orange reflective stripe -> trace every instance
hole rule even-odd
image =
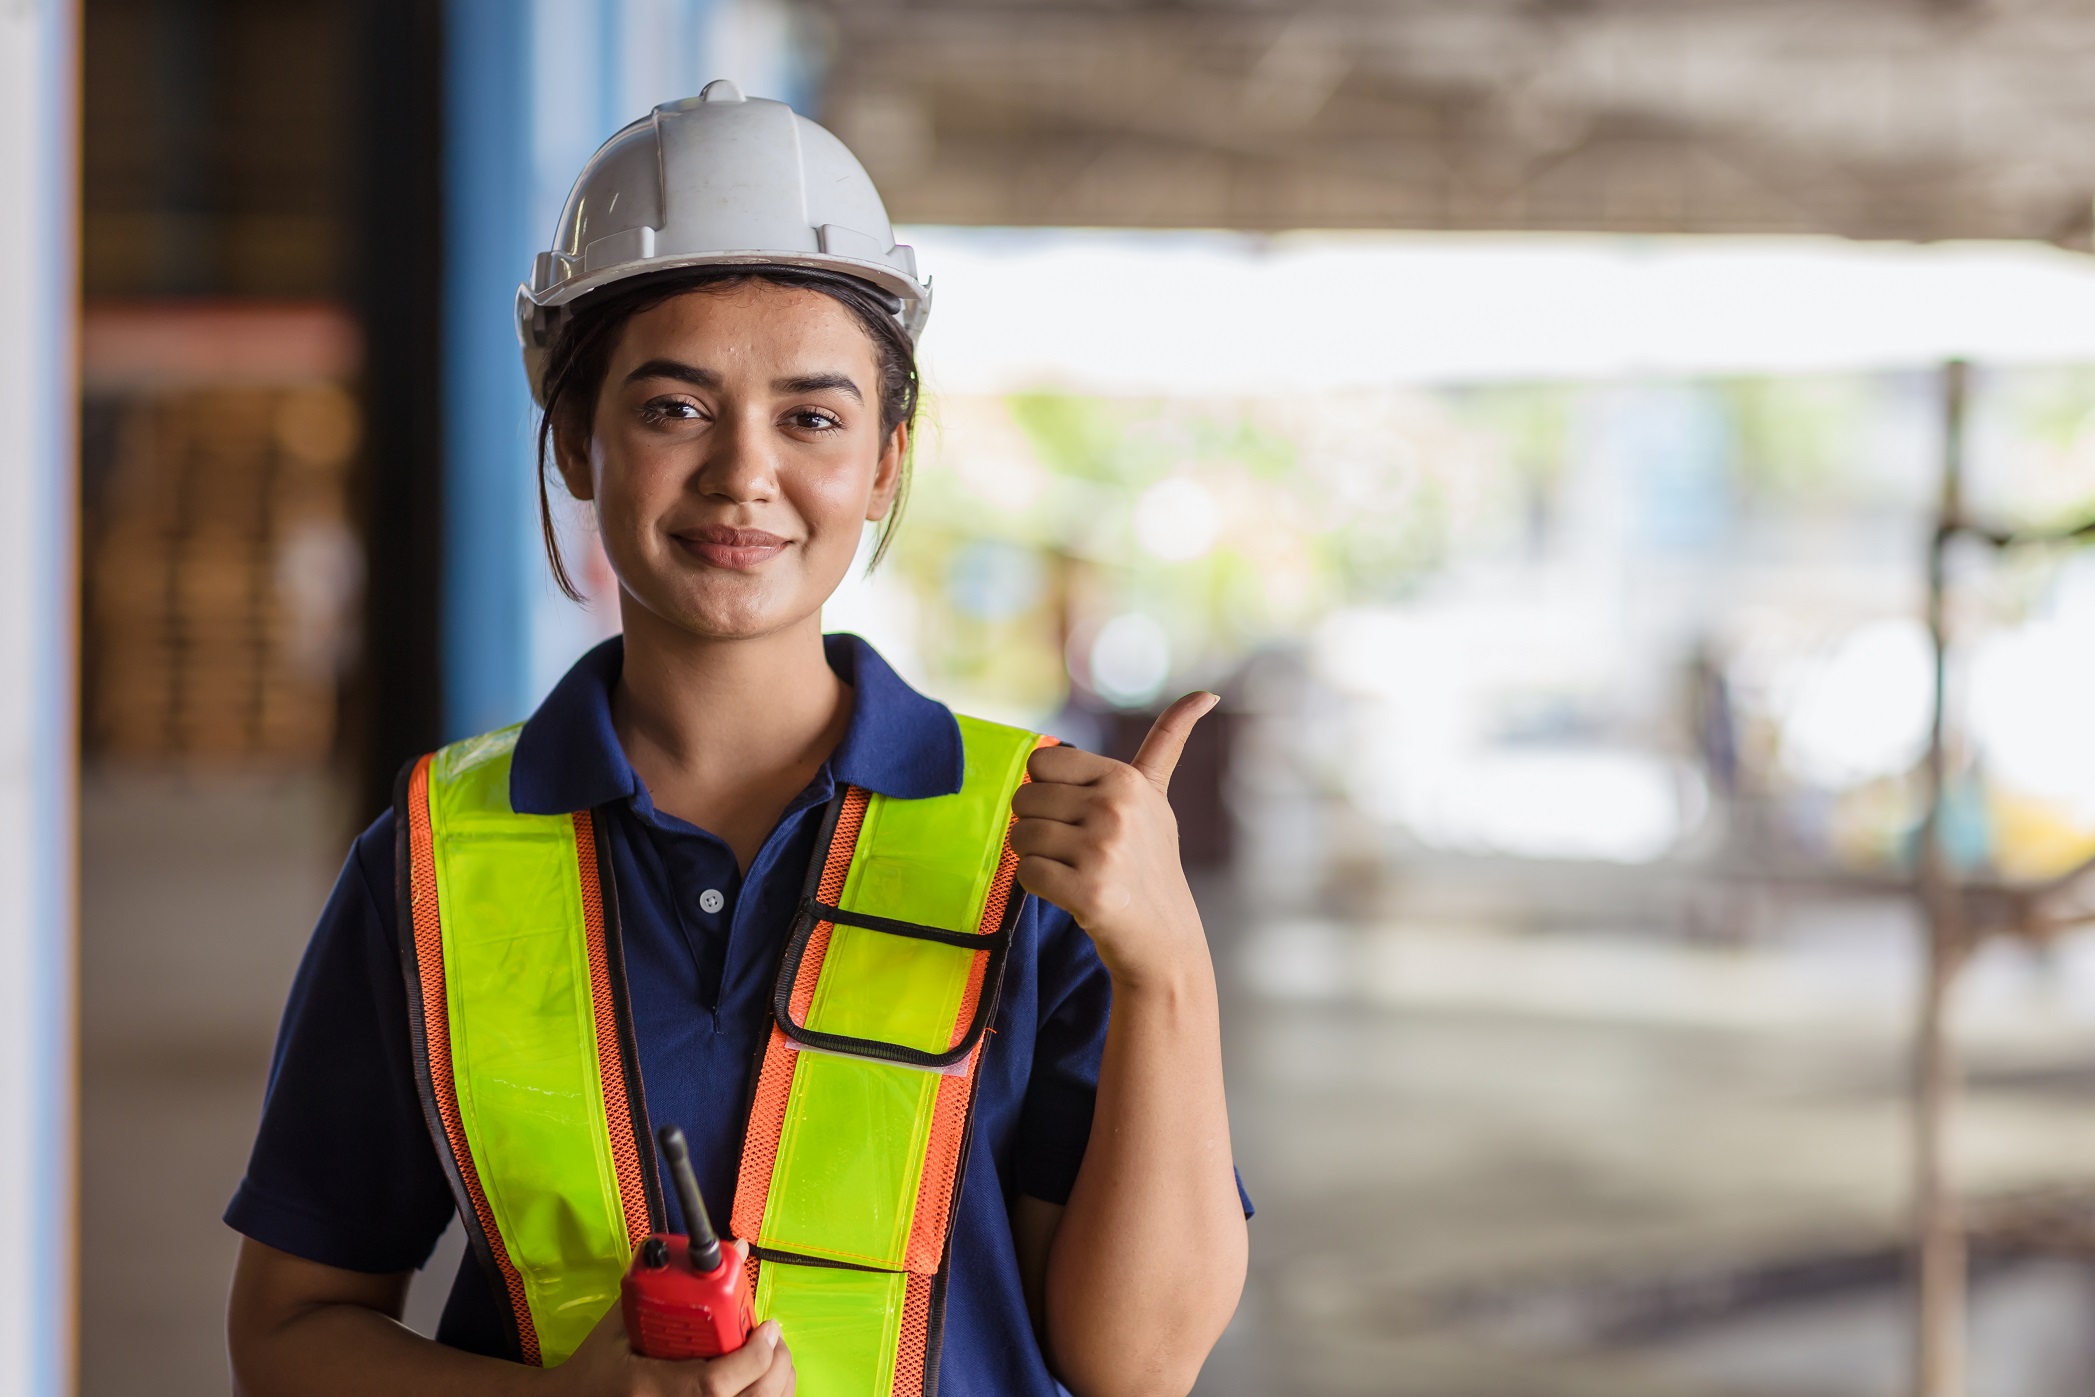
[[[867,791],[854,787],[847,789],[825,859],[825,866],[817,887],[817,900],[833,906],[842,894],[870,798]],[[819,977],[833,927],[826,921],[818,924],[811,933],[808,950],[798,968],[791,1000],[791,1016],[798,1022],[805,1021]]]
[[[622,1050],[624,1038],[611,976],[593,816],[587,811],[572,815],[576,835],[586,943],[596,1023],[596,1041],[611,1149],[629,1245],[636,1249],[653,1230],[642,1154],[636,1139],[635,1117],[627,1088],[627,1073]]]
[[[418,973],[421,1058],[431,1107],[448,1147],[456,1181],[466,1194],[485,1254],[492,1257],[509,1299],[523,1361],[536,1366],[540,1361],[539,1344],[521,1274],[511,1260],[484,1191],[460,1117],[453,1071],[440,913],[428,797],[429,772],[434,756],[423,756],[413,768],[407,793],[409,882],[414,957]]]
[[[912,1273],[907,1281],[897,1354],[891,1391],[892,1397],[919,1397],[926,1389],[926,1366],[931,1360],[931,1310],[936,1279],[933,1275]]]
[[[747,1241],[758,1237],[789,1101],[795,1054],[776,1023],[771,1027],[748,1120],[730,1223],[732,1234]]]

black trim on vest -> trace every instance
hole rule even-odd
[[[941,1378],[943,1331],[950,1264],[950,1248],[951,1234],[949,1229],[946,1253],[942,1254],[940,1269],[933,1278],[931,1292],[928,1302],[922,1390],[918,1397],[936,1397]],[[957,1189],[955,1207],[957,1212]]]
[[[812,904],[804,905],[795,919],[772,1003],[776,1022],[790,1040],[809,1048],[893,1062],[928,1070],[941,1070],[963,1061],[974,1049],[988,1028],[996,997],[991,987],[1001,983],[1013,926],[1024,897],[1014,896],[1008,902],[1004,920],[995,933],[970,936],[927,927],[913,927],[910,931],[896,932],[893,925],[874,926],[870,929],[953,945],[987,954],[982,986],[968,1030],[957,1044],[944,1052],[932,1052],[896,1043],[816,1031],[794,1023],[790,1013],[793,986],[814,927],[824,919],[862,926],[887,919],[861,918],[848,913],[840,918],[827,918]]]
[[[808,1256],[803,1254],[749,1244],[749,1254],[761,1262],[853,1271],[886,1275],[905,1275],[909,1273],[886,1268],[869,1266],[841,1260]]]
[[[850,911],[811,899],[799,909],[814,921],[860,927],[908,938],[925,940],[972,950],[1001,946],[1008,941],[1008,926],[989,933],[953,931],[924,924]]]
[[[843,802],[851,787],[840,786],[828,809],[781,962],[773,999],[774,1018],[784,1034],[795,1043],[809,1048],[877,1059],[929,1070],[941,1070],[963,1061],[976,1047],[990,1023],[999,994],[1012,936],[1027,895],[1014,882],[999,925],[990,933],[961,932],[901,920],[841,910],[818,900],[820,877],[829,860]],[[982,952],[988,956],[972,1020],[962,1039],[948,1050],[934,1053],[897,1043],[826,1033],[795,1024],[791,1015],[791,995],[815,925],[825,922],[852,926]],[[968,1111],[972,1126],[972,1098]]]
[[[470,1248],[482,1271],[512,1361],[523,1362],[523,1348],[507,1285],[466,1186],[436,1102],[428,1051],[428,1040],[412,904],[413,863],[410,842],[410,795],[413,773],[422,758],[414,758],[403,767],[395,785],[396,939],[404,976],[411,1056],[418,1095],[435,1150],[454,1197],[455,1207]]]

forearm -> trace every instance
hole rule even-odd
[[[427,1340],[398,1322],[407,1291],[408,1274],[372,1275],[325,1267],[249,1240],[243,1241],[230,1295],[227,1337],[237,1397],[423,1397],[523,1397],[541,1392],[545,1375],[540,1370],[467,1353]]]
[[[1115,987],[1089,1144],[1049,1256],[1046,1307],[1048,1345],[1060,1377],[1080,1397],[1145,1397],[1186,1392],[1237,1304],[1246,1268],[1247,1232],[1234,1180],[1223,1085],[1218,1006],[1212,970],[1204,953],[1157,983]]]
[[[658,1360],[636,1355],[628,1342],[619,1305],[610,1305],[575,1351],[556,1367],[544,1369],[472,1355],[422,1338],[399,1323],[408,1274],[372,1275],[320,1265],[248,1240],[242,1244],[227,1319],[236,1397],[537,1397],[791,1397],[794,1369],[776,1321],[766,1321],[740,1348],[715,1359]]]
[[[544,1376],[538,1370],[457,1350],[422,1337],[382,1313],[355,1304],[327,1303],[305,1309],[262,1332],[234,1333],[232,1345],[236,1397],[365,1397],[381,1391],[390,1397],[525,1397],[537,1391],[531,1380]]]

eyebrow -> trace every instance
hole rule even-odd
[[[842,373],[818,373],[810,375],[774,380],[773,389],[783,393],[809,393],[833,390],[848,394],[853,400],[862,403],[865,399],[854,381]]]
[[[644,362],[629,373],[624,381],[632,383],[651,378],[666,378],[710,389],[719,389],[724,381],[715,371],[673,360],[659,358]],[[826,372],[773,380],[773,390],[783,394],[812,393],[826,391],[841,391],[862,405],[864,397],[854,380],[842,373]]]
[[[624,381],[632,383],[651,378],[668,378],[707,388],[719,388],[722,381],[718,374],[710,370],[672,360],[659,358],[644,362],[629,373]]]

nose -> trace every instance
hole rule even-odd
[[[747,408],[736,407],[721,414],[713,431],[707,434],[707,452],[692,486],[706,497],[737,504],[755,504],[776,498],[781,460],[776,437],[763,407],[753,405]]]

